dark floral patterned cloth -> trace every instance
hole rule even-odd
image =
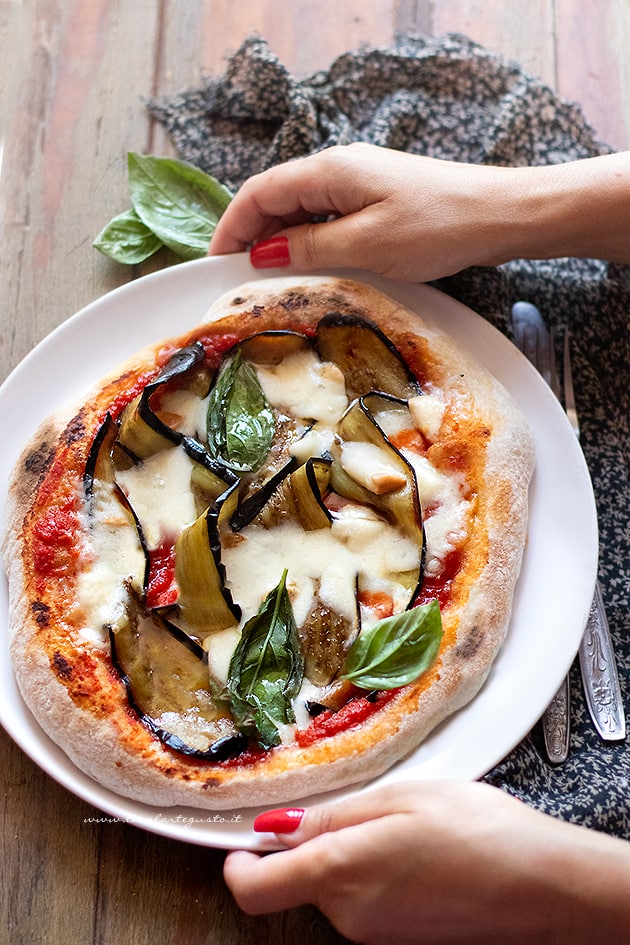
[[[326,71],[297,82],[259,38],[250,38],[227,63],[224,75],[164,100],[150,102],[148,108],[167,127],[179,155],[214,175],[235,191],[250,175],[275,164],[334,145],[362,141],[447,159],[506,165],[557,163],[611,151],[596,140],[578,107],[558,99],[551,89],[461,35],[439,38],[401,37],[393,48],[361,50],[341,56]],[[630,684],[630,268],[593,261],[567,259],[536,263],[517,261],[496,269],[472,269],[438,284],[509,334],[510,305],[520,297],[537,303],[551,326],[571,324],[577,404],[582,426],[582,443],[594,483],[600,526],[600,574],[626,701]],[[630,838],[630,744],[603,745],[590,723],[576,664],[571,673],[573,712],[570,756],[562,766],[550,767],[540,749],[537,727],[485,778],[490,782],[556,816]]]

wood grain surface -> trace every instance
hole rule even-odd
[[[564,98],[581,103],[599,138],[621,150],[630,147],[630,6],[626,0],[399,0],[59,0],[0,0],[0,243],[1,289],[0,380],[49,332],[86,303],[137,275],[95,253],[90,244],[102,226],[127,204],[125,156],[128,150],[169,153],[162,129],[151,125],[143,104],[145,97],[194,85],[202,73],[221,74],[228,56],[254,31],[264,37],[286,66],[299,77],[328,66],[336,56],[364,44],[387,45],[403,30],[435,35],[457,31],[512,59],[556,89]],[[109,945],[120,942],[126,945],[283,945],[336,945],[344,941],[312,906],[260,919],[244,916],[234,904],[222,880],[223,852],[161,838],[124,823],[99,822],[100,813],[49,779],[0,729],[3,840],[0,855],[0,945]]]

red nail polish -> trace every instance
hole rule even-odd
[[[256,817],[254,821],[253,828],[255,832],[286,833],[292,833],[298,829],[304,814],[304,809],[296,808],[282,808],[267,811]]]
[[[253,245],[250,251],[250,261],[255,268],[270,268],[286,266],[290,264],[290,258],[288,238],[281,236],[272,238],[260,242]]]

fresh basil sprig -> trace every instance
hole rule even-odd
[[[437,656],[442,638],[441,616],[438,600],[427,603],[379,621],[359,634],[352,645],[346,658],[342,677],[351,681],[360,688],[370,690],[388,690],[403,686],[415,680],[431,666]]]
[[[263,748],[269,748],[280,743],[279,726],[295,721],[291,700],[297,695],[303,680],[304,666],[291,605],[286,586],[286,568],[278,585],[265,599],[257,615],[247,621],[230,663],[227,686],[230,697],[230,708],[236,724],[242,732],[256,738]]]
[[[250,363],[242,359],[239,350],[219,375],[210,393],[207,418],[208,450],[213,457],[237,472],[257,471],[264,461],[273,440],[275,429],[275,419],[273,411],[267,401],[255,371]]]
[[[127,160],[129,191],[133,208],[117,216],[104,228],[93,243],[94,247],[117,261],[128,264],[136,264],[145,260],[165,245],[182,259],[200,258],[207,254],[211,237],[219,219],[231,200],[231,192],[214,178],[193,165],[176,159],[142,155],[129,151]]]

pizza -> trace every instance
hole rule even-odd
[[[4,559],[9,585],[10,652],[20,691],[41,726],[78,767],[107,788],[143,803],[223,810],[283,802],[375,778],[420,744],[436,725],[474,698],[486,678],[506,634],[526,537],[529,484],[535,459],[528,425],[505,389],[447,335],[368,284],[336,277],[284,278],[249,283],[220,297],[197,329],[148,347],[103,379],[73,407],[50,416],[24,450],[9,485]]]

